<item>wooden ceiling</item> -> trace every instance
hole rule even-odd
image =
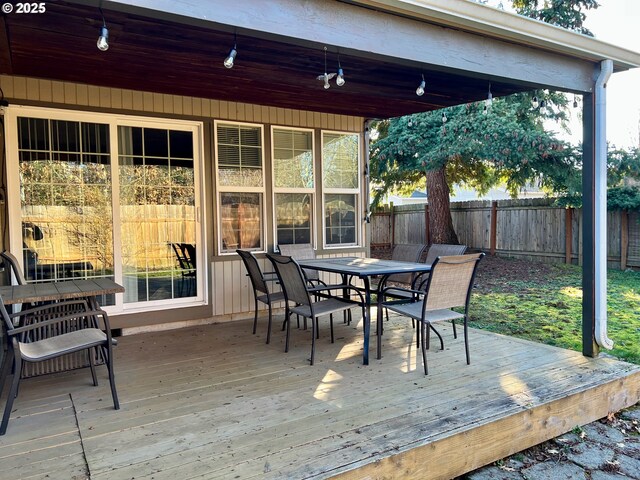
[[[340,54],[340,61],[345,73],[346,84],[338,88],[333,80],[328,91],[315,77],[325,72],[323,45],[300,45],[239,31],[237,38],[237,57],[234,69],[226,69],[222,62],[235,42],[232,31],[215,30],[148,18],[132,14],[105,10],[104,14],[109,32],[109,50],[103,53],[95,47],[102,20],[98,8],[59,2],[47,2],[45,14],[4,14],[0,19],[0,74],[25,76],[152,92],[208,98],[373,118],[386,118],[482,100],[487,96],[488,82],[487,78],[473,78],[460,73],[426,69],[370,54]],[[526,89],[519,84],[491,83],[493,96],[506,95]],[[337,70],[338,54],[330,45],[327,60],[329,73]],[[415,93],[423,72],[427,83],[424,96],[418,97]]]

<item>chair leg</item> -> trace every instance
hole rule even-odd
[[[311,318],[312,330],[312,336],[311,334],[312,340],[312,341],[310,363],[311,366],[314,365],[315,348],[315,344],[317,325],[317,318]]]
[[[252,332],[255,336],[257,329],[258,309],[258,302],[257,298],[254,298],[254,309],[255,313],[254,313],[253,332]]]
[[[468,365],[470,364],[470,355],[469,350],[468,333],[467,322],[467,318],[465,315],[463,327],[464,337],[466,355],[467,366]]]
[[[438,337],[440,341],[441,349],[442,350],[444,350],[444,344],[442,335],[438,332],[432,324],[428,324],[430,325],[430,330],[432,330]]]
[[[12,357],[13,357],[11,346],[7,351],[4,357],[3,361],[2,370],[0,373],[0,398],[2,397],[2,393],[4,389],[5,384],[12,366],[14,362]]]
[[[421,320],[419,327],[422,331],[421,340],[421,346],[423,361],[425,375],[428,375],[427,352],[426,354],[427,344],[427,340],[429,337],[429,327],[427,323]]]
[[[334,341],[334,330],[333,317],[334,316],[330,315],[330,326],[331,342],[333,345]]]
[[[115,411],[121,408],[120,407],[116,389],[114,371],[112,349],[111,342],[106,342],[109,343],[105,346],[103,346],[103,352],[105,355],[105,360],[108,371],[110,385],[114,407]]]
[[[268,307],[268,327],[266,343],[269,344],[270,342],[271,337],[272,321],[272,307],[271,302],[269,302]]]
[[[285,353],[287,353],[289,349],[290,333],[291,313],[292,312],[286,311],[285,314],[286,331],[285,344]]]
[[[457,335],[456,324],[455,320],[452,320],[452,324],[453,328],[454,339],[457,339]]]
[[[4,413],[0,427],[0,435],[4,435],[6,432],[10,416],[13,403],[17,395],[18,387],[20,381],[22,366],[22,361],[20,356],[14,353],[14,361],[12,362],[14,366],[14,372],[10,390],[8,395]]]
[[[94,350],[93,348],[89,348],[88,350],[87,348],[87,354],[92,377],[93,383],[94,386],[98,386],[98,381],[96,373],[94,357]]]

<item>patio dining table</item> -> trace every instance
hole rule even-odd
[[[362,280],[366,306],[371,307],[372,293],[378,294],[390,275],[406,273],[422,273],[431,271],[431,264],[357,257],[333,257],[329,258],[303,259],[297,261],[302,268],[340,274],[346,285],[348,277],[356,277]],[[369,365],[369,341],[371,317],[370,308],[365,308],[364,329],[363,364]],[[377,323],[376,327],[377,339],[377,359],[381,358],[382,315],[380,295],[377,295]],[[381,277],[373,292],[370,281],[372,277]]]

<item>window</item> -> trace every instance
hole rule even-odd
[[[197,214],[200,204],[199,177],[201,142],[201,123],[26,107],[8,108],[6,123],[9,142],[7,170],[12,245],[22,245],[22,260],[26,278],[31,282],[83,278],[110,278],[125,286],[125,296],[110,296],[100,300],[101,305],[111,305],[110,311],[149,310],[179,304],[202,304],[204,300],[203,254],[201,241],[203,228]],[[178,259],[174,246],[181,246],[182,257]],[[189,262],[179,262],[188,253]]]
[[[313,197],[315,185],[314,172],[313,143],[313,131],[309,130],[278,128],[273,128],[272,135],[273,157],[273,178],[275,221],[275,241],[276,245],[286,244],[313,243]]]
[[[118,126],[118,146],[119,162],[121,243],[124,285],[125,289],[124,302],[128,303],[195,296],[197,292],[195,255],[187,262],[181,250],[196,252],[196,238],[194,152],[193,132],[187,131],[131,126]]]
[[[219,196],[219,252],[224,253],[234,253],[237,248],[260,251],[264,250],[264,181],[262,135],[262,127],[257,125],[216,123],[217,167],[217,180]]]
[[[322,132],[324,222],[325,240],[325,246],[349,246],[359,244],[359,234],[358,229],[359,217],[359,196],[360,192],[359,175],[359,136],[355,134],[348,134],[329,132]]]

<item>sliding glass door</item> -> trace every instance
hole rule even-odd
[[[203,303],[202,226],[198,215],[200,204],[199,174],[201,125],[194,122],[161,121],[109,115],[85,114],[44,109],[10,108],[7,116],[8,182],[12,250],[21,258],[27,282],[107,277],[123,284],[127,290],[122,301],[111,298],[105,301],[117,309],[150,308],[168,303]]]

